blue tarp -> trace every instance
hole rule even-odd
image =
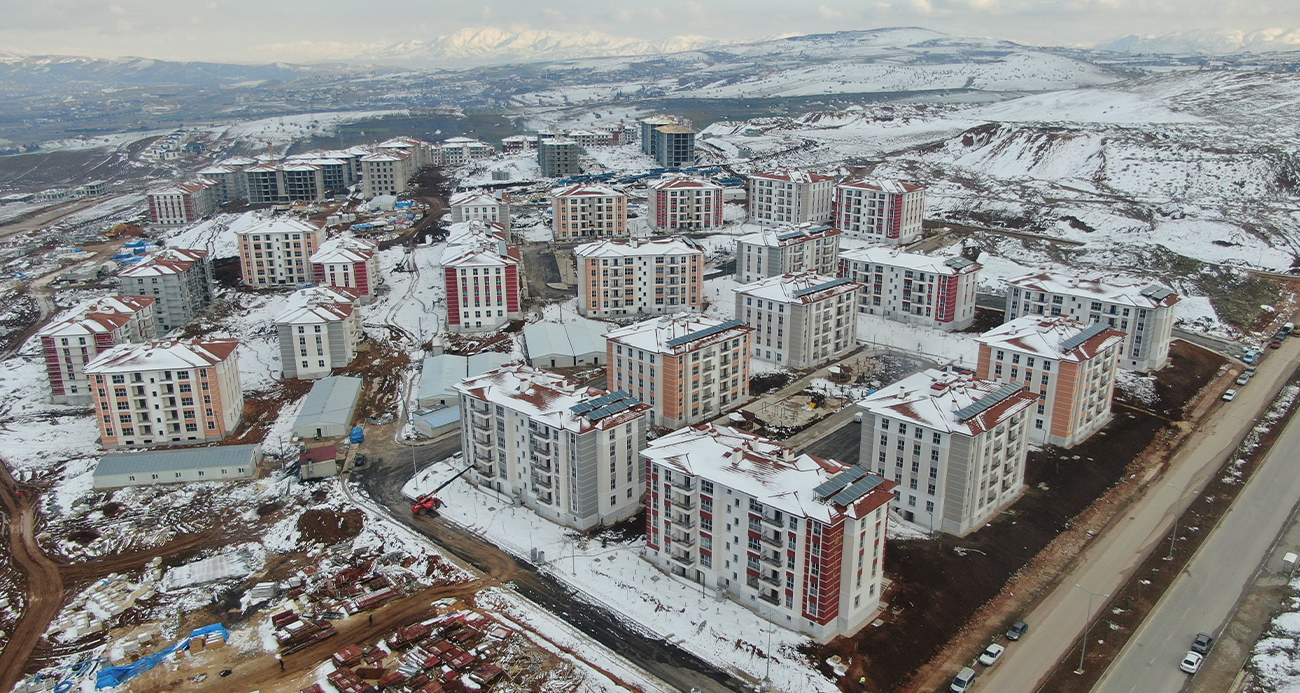
[[[359,444],[364,442],[364,436],[362,427],[357,426],[352,429],[349,438],[349,443],[354,444]]]
[[[229,634],[222,624],[218,623],[203,627],[192,631],[188,637],[170,646],[159,652],[141,659],[129,665],[103,668],[98,674],[96,681],[96,689],[116,687],[153,668],[164,661],[177,650],[188,649],[190,639],[197,637],[204,637],[211,633],[220,633],[223,640],[229,640]]]

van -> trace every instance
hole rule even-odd
[[[951,693],[964,693],[970,689],[976,674],[974,670],[969,667],[964,667],[953,680],[950,686]]]
[[[1295,328],[1294,323],[1290,322],[1282,324],[1281,331],[1288,335],[1293,333]]]

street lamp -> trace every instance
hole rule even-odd
[[[1180,495],[1174,504],[1173,510],[1174,514],[1173,523],[1173,530],[1171,536],[1171,540],[1169,552],[1167,560],[1172,560],[1177,533],[1178,523],[1179,519],[1178,504],[1183,497],[1189,494],[1195,495],[1197,493],[1195,489],[1181,490],[1169,483],[1165,484],[1176,491],[1180,491]]]
[[[1076,587],[1089,595],[1088,608],[1085,614],[1085,625],[1081,645],[1081,651],[1079,667],[1074,672],[1076,675],[1084,673],[1084,663],[1086,655],[1086,648],[1091,619],[1092,603],[1093,597],[1098,597],[1109,598],[1110,594],[1102,594],[1094,593],[1084,588],[1080,585],[1076,583]]]

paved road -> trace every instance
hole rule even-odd
[[[1095,687],[1097,693],[1174,693],[1181,690],[1190,678],[1176,669],[1196,632],[1206,632],[1216,635],[1232,612],[1243,589],[1255,573],[1291,515],[1300,494],[1300,478],[1290,464],[1296,450],[1300,450],[1300,418],[1293,418],[1226,514],[1173,585]]]
[[[1173,331],[1173,336],[1198,345],[1233,358],[1238,358],[1243,354],[1242,345],[1231,341],[1217,338],[1175,327]]]
[[[1181,511],[1187,502],[1186,491],[1199,489],[1235,448],[1239,440],[1271,402],[1300,357],[1300,339],[1290,340],[1263,363],[1252,385],[1242,388],[1236,399],[1219,407],[1200,428],[1198,437],[1188,442],[1171,462],[1169,471],[1087,550],[1073,570],[1058,581],[1058,586],[1025,618],[1032,626],[1027,636],[1010,647],[998,666],[976,680],[976,689],[984,691],[1035,692],[1039,682],[1076,641],[1087,619],[1104,606],[1105,599],[1092,599],[1082,589],[1101,594],[1113,593],[1158,542],[1167,541],[1175,510]]]

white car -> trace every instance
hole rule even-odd
[[[1004,647],[998,644],[991,644],[979,657],[980,664],[991,667],[998,661],[1005,651]]]
[[[1238,392],[1234,389],[1229,389],[1224,392],[1221,398],[1224,401],[1232,401],[1235,397]]]
[[[1204,659],[1203,655],[1190,650],[1185,656],[1182,661],[1179,668],[1184,672],[1190,674],[1196,674],[1198,671]]]

